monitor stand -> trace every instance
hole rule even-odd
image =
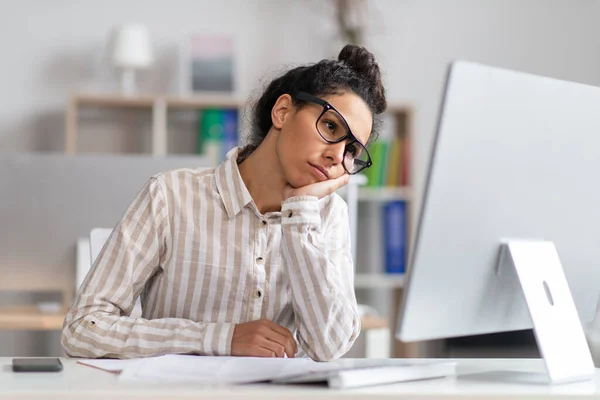
[[[535,338],[546,367],[549,383],[555,384],[594,379],[595,368],[586,337],[555,247],[553,242],[541,240],[510,239],[502,241],[498,263],[498,273],[504,268],[515,268],[534,327]]]

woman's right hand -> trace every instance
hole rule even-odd
[[[297,351],[297,344],[291,332],[286,328],[278,325],[267,319],[259,320],[237,324],[234,329],[231,347],[231,355],[236,356],[273,357],[283,358],[285,354],[289,358],[293,358]]]
[[[314,196],[320,199],[331,194],[349,182],[350,176],[346,173],[345,173],[339,177],[307,185],[302,187],[294,188],[288,184],[284,187],[283,196],[283,201],[295,196]]]

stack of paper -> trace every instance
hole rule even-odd
[[[339,368],[336,364],[318,363],[308,359],[263,358],[245,357],[212,357],[173,355],[166,355],[160,357],[148,358],[127,366],[120,375],[120,381],[184,381],[207,384],[234,384],[270,381],[277,378],[317,371]]]
[[[189,381],[197,383],[218,384],[234,384],[269,381],[282,377],[298,375],[310,372],[339,369],[339,365],[328,363],[318,363],[306,358],[297,358],[293,359],[283,358],[231,357],[218,357],[175,355],[166,355],[164,356],[127,360],[83,360],[79,363],[110,372],[120,373],[120,381],[171,382]]]
[[[388,362],[384,360],[358,360],[348,363],[319,363],[307,358],[212,357],[206,356],[165,355],[165,356],[128,360],[83,360],[78,363],[112,372],[120,372],[119,380],[125,382],[158,383],[187,382],[212,386],[263,382],[284,383],[309,383],[322,382],[333,388],[346,388],[442,377],[455,374],[456,362],[424,361]]]
[[[143,361],[143,359],[127,359],[123,360],[115,359],[87,359],[83,360],[79,360],[78,363],[84,365],[109,372],[116,373],[121,373],[126,367],[138,362]]]

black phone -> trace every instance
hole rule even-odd
[[[59,358],[14,358],[12,361],[12,368],[14,372],[58,372],[63,370],[63,366]]]

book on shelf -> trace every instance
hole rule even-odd
[[[368,180],[366,187],[397,187],[409,185],[409,162],[410,146],[407,138],[394,137],[394,138],[385,140],[381,139],[377,141],[370,146],[369,151],[373,165],[369,168],[365,170],[364,174]]]
[[[387,134],[376,141],[370,146],[369,151],[373,165],[362,173],[367,177],[366,187],[374,189],[376,194],[378,188],[389,187],[405,187],[410,185],[409,178],[409,157],[411,149],[407,134],[398,134],[393,124],[387,130]],[[395,274],[401,274],[405,273],[407,261],[408,234],[407,215],[408,210],[406,200],[388,200],[384,198],[380,211],[382,240],[380,245],[383,258],[382,273]]]
[[[406,250],[407,246],[407,209],[405,201],[390,201],[385,204],[383,210],[383,224],[384,234],[383,236],[385,272],[392,274],[405,274],[407,254]]]
[[[208,108],[199,111],[197,139],[198,144],[197,153],[203,155],[212,160],[215,165],[219,164],[224,158],[227,152],[238,145],[239,135],[238,110],[234,109]]]

